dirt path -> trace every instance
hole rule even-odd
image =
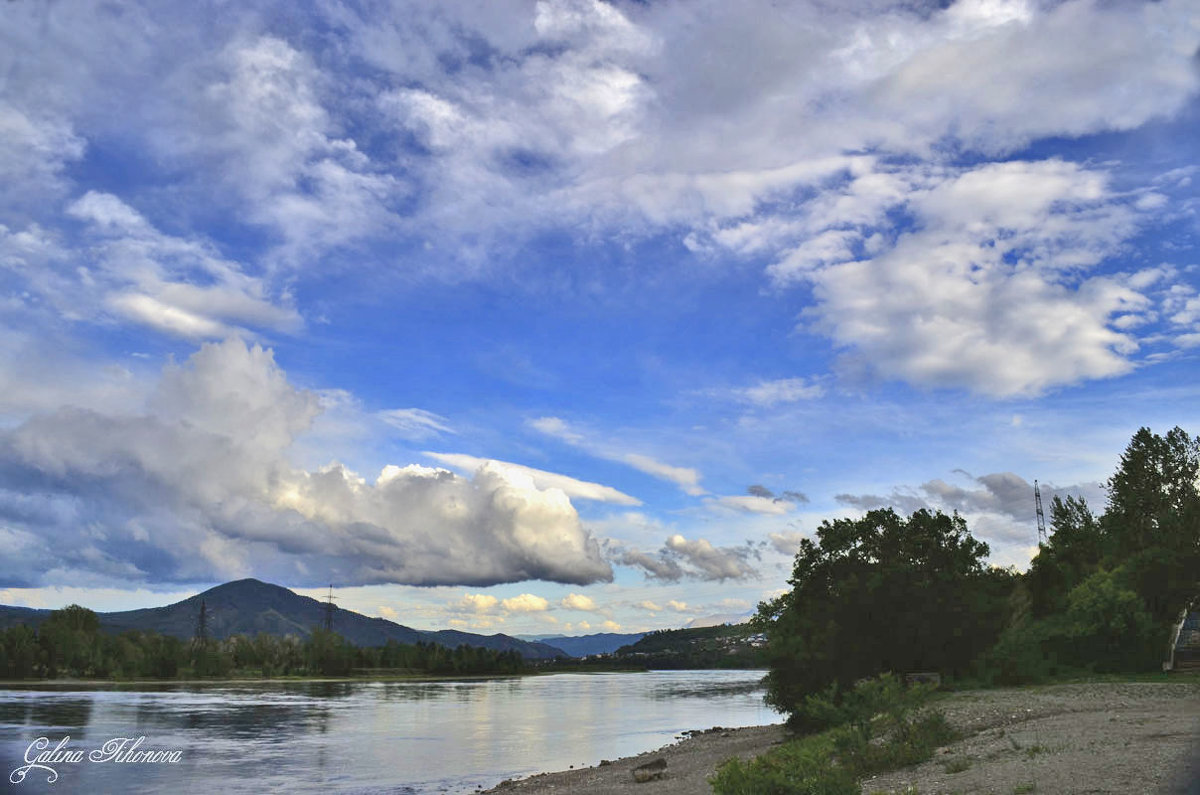
[[[965,793],[1172,793],[1199,792],[1194,775],[1200,747],[1200,681],[1183,682],[1060,685],[1038,688],[954,693],[939,705],[953,725],[970,733],[966,739],[940,750],[933,760],[916,767],[879,776],[863,783],[863,794],[918,792],[922,795]]]
[[[871,779],[863,784],[863,795],[916,793],[923,795],[962,793],[1013,795],[1020,793],[1120,793],[1124,795],[1147,793],[1200,794],[1200,679],[1191,676],[1186,682],[1084,684],[952,693],[938,703],[951,723],[968,733],[967,738],[939,751],[931,762]],[[704,732],[658,750],[598,767],[544,774],[498,786],[488,791],[497,795],[545,795],[549,793],[579,795],[701,795],[710,791],[706,780],[725,759],[735,756],[746,758],[762,753],[786,736],[781,726]],[[635,784],[632,768],[661,757],[668,762],[663,780]]]

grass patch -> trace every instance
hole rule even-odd
[[[942,764],[944,772],[951,774],[962,772],[971,767],[971,759],[964,757],[957,757]]]
[[[735,759],[725,762],[710,781],[717,795],[859,795],[861,778],[884,771],[906,767],[929,759],[936,749],[958,738],[941,713],[917,710],[930,691],[920,688],[906,688],[892,676],[864,682],[838,700],[833,691],[808,698],[804,709],[815,719],[837,724],[818,733],[794,739],[748,762]]]

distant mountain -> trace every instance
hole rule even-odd
[[[742,613],[732,614],[719,614],[696,618],[686,624],[686,628],[698,628],[711,627],[725,625],[736,625],[748,622],[753,615],[755,611],[751,610]]]
[[[286,588],[252,579],[245,579],[220,585],[177,603],[162,607],[98,614],[102,630],[115,633],[129,630],[152,631],[186,640],[194,635],[201,602],[206,604],[208,632],[212,638],[223,638],[236,634],[254,635],[261,634],[306,636],[324,623],[326,604],[313,598],[299,595]],[[333,630],[357,646],[379,646],[390,640],[405,644],[414,644],[420,641],[434,643],[452,648],[462,644],[504,651],[515,650],[527,659],[550,659],[565,654],[560,648],[543,643],[527,642],[502,634],[486,636],[452,630],[421,631],[380,618],[373,618],[335,607]],[[0,605],[0,629],[24,622],[36,626],[52,611]]]
[[[620,634],[616,633],[598,633],[584,636],[545,636],[537,638],[542,642],[563,650],[570,657],[583,657],[596,654],[606,654],[614,652],[622,646],[635,643],[647,633]]]

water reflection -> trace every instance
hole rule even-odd
[[[90,698],[58,698],[47,700],[31,697],[15,702],[0,701],[0,723],[21,726],[38,726],[67,732],[79,730],[90,722],[92,710],[92,702]]]
[[[0,742],[5,778],[32,738],[70,734],[73,740],[96,748],[108,737],[144,735],[153,748],[182,748],[185,761],[174,767],[79,765],[64,771],[60,791],[120,791],[129,793],[169,791],[258,792],[469,792],[507,778],[539,771],[584,765],[661,746],[685,729],[760,724],[780,720],[761,703],[761,672],[729,671],[679,672],[638,674],[567,674],[536,677],[427,682],[326,682],[128,687],[64,692],[51,689],[0,690]]]

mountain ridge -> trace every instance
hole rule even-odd
[[[261,634],[306,636],[325,622],[327,604],[316,599],[298,594],[285,587],[250,578],[222,584],[170,605],[124,611],[97,612],[103,632],[119,633],[130,630],[151,631],[184,639],[191,638],[195,633],[201,602],[205,604],[207,631],[210,637],[222,639],[235,634],[254,635]],[[504,634],[486,636],[454,630],[417,630],[383,618],[371,617],[333,606],[333,630],[356,646],[380,646],[391,640],[404,644],[433,643],[452,648],[463,644],[501,651],[515,650],[527,659],[551,659],[569,654],[550,644],[523,641]],[[52,610],[0,605],[0,628],[22,623],[38,625],[51,614]]]

